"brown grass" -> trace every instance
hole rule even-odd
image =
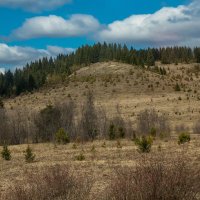
[[[9,189],[15,187],[16,181],[20,184],[25,185],[32,175],[33,176],[33,180],[37,179],[36,182],[42,179],[35,177],[33,175],[38,174],[42,178],[41,174],[46,171],[46,173],[51,172],[56,165],[62,166],[69,166],[70,172],[70,176],[75,177],[75,180],[82,180],[82,176],[90,178],[86,180],[92,180],[93,184],[90,193],[90,199],[97,199],[105,194],[107,188],[113,179],[117,168],[136,170],[136,168],[140,162],[142,154],[138,153],[137,148],[133,142],[129,140],[120,140],[120,148],[118,148],[117,141],[100,141],[102,140],[81,144],[76,142],[76,148],[74,148],[74,144],[62,145],[56,146],[52,144],[39,144],[31,145],[33,152],[36,156],[35,162],[31,163],[26,163],[24,156],[24,151],[28,145],[9,146],[12,156],[12,161],[5,161],[0,158],[0,193],[5,194]],[[177,145],[178,138],[173,138],[166,140],[155,140],[153,144],[151,152],[146,156],[157,158],[158,160],[163,157],[167,164],[176,159],[176,155],[183,151],[191,168],[185,175],[187,177],[192,174],[193,174],[192,169],[200,169],[200,138],[194,135],[192,135],[190,143],[183,145]],[[79,161],[75,158],[82,153],[85,156],[85,160]],[[50,180],[54,179],[54,175],[50,175]],[[63,172],[62,171],[60,175],[61,177]],[[0,198],[0,199],[4,200],[4,198]],[[45,185],[41,187],[45,187]]]

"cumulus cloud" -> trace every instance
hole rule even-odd
[[[36,38],[45,37],[72,37],[77,36],[86,35],[97,30],[98,29],[100,25],[97,19],[90,15],[76,14],[74,15],[73,15],[68,19],[67,20],[61,17],[55,15],[45,16],[41,16],[28,19],[27,19],[21,27],[13,31],[11,38],[24,39]]]
[[[164,7],[156,12],[152,14],[137,15],[133,15],[121,21],[115,21],[107,26],[106,28],[97,33],[96,39],[98,40],[112,42],[123,42],[130,43],[138,45],[150,45],[154,46],[161,45],[167,45],[184,44],[189,42],[187,41],[193,41],[194,44],[196,40],[199,41],[200,37],[199,33],[200,31],[200,0],[196,0],[186,6],[182,5],[175,7]]]
[[[47,49],[37,49],[29,47],[13,46],[8,46],[7,44],[1,43],[0,44],[0,66],[15,67],[21,67],[25,65],[27,63],[36,60],[40,58],[53,56],[53,57],[59,54],[66,54],[70,53],[75,50],[70,48],[65,48],[54,46],[47,46]]]
[[[35,12],[37,12],[45,10],[50,10],[54,9],[58,7],[60,7],[71,2],[71,0],[0,0],[0,6],[11,8],[19,8],[30,11]]]

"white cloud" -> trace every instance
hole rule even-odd
[[[58,7],[60,7],[71,2],[71,0],[0,0],[0,6],[11,8],[19,8],[30,11],[35,12],[37,12],[45,10],[50,10],[54,9]]]
[[[36,60],[40,58],[53,56],[53,57],[59,54],[66,54],[70,53],[75,50],[70,48],[65,48],[54,46],[47,46],[47,49],[37,49],[29,47],[11,46],[6,45],[8,44],[0,43],[0,66],[5,67],[3,66],[12,67],[21,67],[25,65],[27,63]]]
[[[47,46],[47,48],[48,52],[52,55],[56,55],[54,56],[61,54],[68,54],[73,52],[77,49],[71,48],[65,48],[57,46]]]
[[[5,74],[5,68],[0,68],[0,74]]]
[[[110,42],[122,42],[134,44],[139,45],[153,45],[151,46],[165,45],[188,44],[188,41],[193,41],[194,44],[196,40],[199,41],[200,37],[199,33],[200,31],[200,0],[195,0],[190,4],[186,6],[181,5],[177,7],[165,7],[156,12],[152,14],[137,15],[133,15],[121,21],[115,21],[107,26],[106,28],[97,33],[96,38],[98,40]]]
[[[100,25],[97,19],[90,15],[76,14],[74,15],[73,15],[68,19],[67,20],[61,17],[53,15],[47,16],[41,16],[28,19],[27,19],[21,27],[13,31],[12,35],[11,37],[19,39],[28,39],[32,38],[49,37],[72,37],[77,36],[86,35],[97,30],[98,29]]]

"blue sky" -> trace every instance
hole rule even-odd
[[[80,46],[84,44],[92,44],[96,42],[110,42],[125,43],[140,48],[152,46],[181,45],[193,46],[199,44],[200,38],[200,0],[162,0],[164,1],[155,0],[151,1],[147,0],[57,0],[0,0],[0,67],[10,68],[23,66],[26,63],[44,56],[55,56],[60,53],[68,53]]]

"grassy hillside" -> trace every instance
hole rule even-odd
[[[198,64],[192,64],[164,65],[160,63],[156,63],[156,66],[166,69],[167,75],[161,75],[154,70],[156,69],[148,70],[141,69],[131,65],[114,62],[104,62],[95,64],[82,68],[74,73],[68,78],[62,82],[57,83],[57,79],[52,79],[56,77],[49,77],[49,83],[37,92],[23,94],[15,98],[7,99],[5,102],[5,106],[8,110],[22,107],[26,107],[29,111],[34,110],[39,110],[43,108],[48,104],[53,104],[56,102],[61,102],[71,98],[80,106],[84,100],[88,90],[92,90],[94,93],[96,106],[105,108],[108,115],[111,116],[115,116],[117,104],[123,117],[131,120],[134,126],[137,115],[141,110],[153,108],[158,112],[164,112],[169,118],[173,127],[184,125],[186,129],[192,130],[193,123],[200,119],[200,109],[199,74],[200,70]],[[177,83],[179,86],[181,91],[176,91]]]

